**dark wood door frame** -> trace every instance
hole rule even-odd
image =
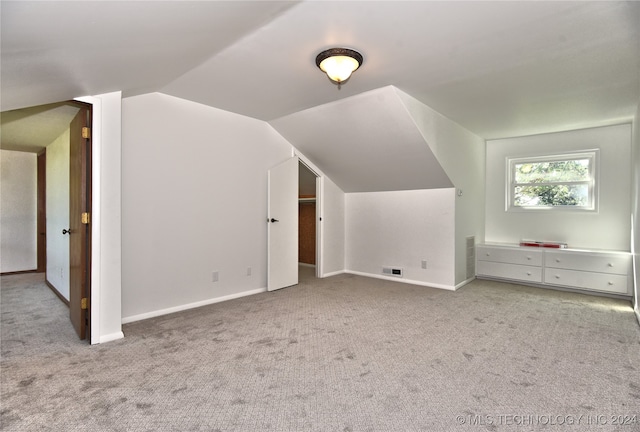
[[[46,148],[37,154],[37,265],[36,272],[41,273],[46,273],[47,256],[46,253],[46,185]]]

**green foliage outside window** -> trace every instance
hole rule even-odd
[[[592,174],[590,168],[592,158],[582,158],[578,159],[556,160],[548,160],[537,162],[514,163],[512,175],[513,181],[513,205],[519,207],[554,207],[558,206],[575,207],[587,207],[591,205],[590,188]]]

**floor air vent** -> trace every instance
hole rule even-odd
[[[382,271],[383,275],[390,276],[399,277],[403,277],[403,271],[401,268],[383,267]]]

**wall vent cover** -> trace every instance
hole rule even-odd
[[[402,268],[390,267],[383,267],[382,272],[383,275],[397,277],[403,277],[403,270]]]
[[[469,279],[475,277],[476,269],[475,244],[475,236],[470,236],[466,238],[466,278]]]

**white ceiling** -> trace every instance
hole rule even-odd
[[[65,100],[80,96],[122,90],[126,96],[155,90],[267,121],[325,103],[392,84],[485,139],[615,122],[629,118],[638,101],[640,74],[640,2],[543,2],[331,1],[281,2],[263,1],[129,2],[1,1],[2,111]],[[364,65],[339,92],[314,65],[315,54],[333,45],[357,48],[365,56]]]
[[[338,101],[292,114],[272,122],[273,127],[290,142],[295,143],[298,149],[315,164],[345,192],[389,191],[452,187],[452,183],[421,134],[403,103],[391,85]],[[361,145],[352,145],[352,143],[361,141],[364,137],[367,141]]]
[[[243,36],[252,32],[293,4],[289,2],[198,1],[9,1],[1,0],[2,111],[121,90],[126,94],[136,94],[158,90],[183,74],[236,43]]]
[[[11,110],[119,90],[124,97],[157,91],[271,122],[283,131],[285,119],[303,118],[314,131],[326,126],[327,107],[341,99],[354,104],[349,110],[368,110],[357,95],[389,86],[398,88],[485,139],[525,135],[630,121],[640,98],[640,2],[448,1],[254,1],[91,1],[83,2],[49,1],[41,2],[1,0],[1,111]],[[363,65],[339,91],[314,65],[315,54],[333,45],[357,49],[365,56]],[[349,143],[351,153],[366,152],[374,137],[361,119],[360,135]],[[304,142],[296,142],[289,131],[293,145],[315,155],[315,159],[339,160],[340,153],[326,154]],[[367,124],[384,114],[376,107]],[[333,127],[351,127],[334,119]],[[412,130],[395,140],[411,139]],[[379,158],[376,166],[382,166],[386,160]]]
[[[65,103],[57,103],[3,112],[0,118],[0,149],[31,152],[37,153],[55,140],[65,131],[79,110],[79,108]]]

